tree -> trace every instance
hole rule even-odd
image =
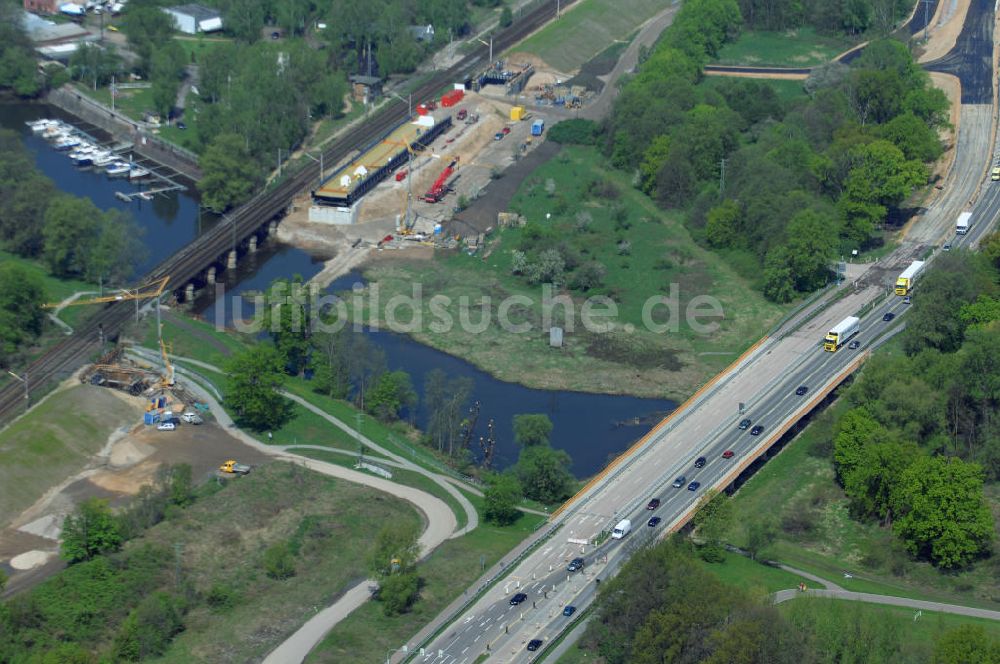
[[[395,523],[390,523],[383,526],[376,536],[375,541],[368,558],[368,569],[373,577],[381,581],[393,575],[411,573],[415,567],[420,554],[419,535],[418,528],[414,525]]]
[[[408,572],[389,576],[380,582],[377,595],[378,600],[382,603],[384,615],[393,616],[401,614],[407,611],[417,599],[419,594],[420,580],[417,574],[413,572]]]
[[[513,15],[512,11],[509,6],[505,5],[504,6],[501,11],[499,22],[501,27],[505,28],[510,26],[513,22]]]
[[[43,87],[38,72],[32,43],[25,30],[20,7],[14,3],[0,4],[0,88],[11,89],[17,95],[23,97],[32,97],[39,93]]]
[[[987,551],[994,536],[993,521],[984,497],[982,470],[978,464],[966,463],[957,458],[920,456],[903,472],[892,494],[892,507],[897,516],[893,529],[913,555],[926,559],[943,568],[955,568],[967,564]]]
[[[548,445],[553,428],[553,424],[548,416],[544,414],[518,414],[513,417],[514,442],[523,447],[528,447],[536,445]]]
[[[308,362],[310,346],[309,338],[311,330],[308,307],[309,294],[300,275],[296,275],[291,279],[280,278],[273,281],[265,293],[265,309],[263,324],[275,347],[283,358],[285,368],[291,375],[299,375],[304,371]]]
[[[870,444],[877,444],[884,441],[886,437],[886,431],[872,416],[865,408],[854,408],[843,415],[837,423],[837,431],[834,438],[834,467],[839,483],[845,484],[847,476],[864,462],[864,448]]]
[[[997,664],[1000,660],[1000,642],[990,639],[981,625],[966,624],[948,630],[939,636],[935,644],[932,664],[960,664],[976,662],[987,664]]]
[[[123,540],[117,520],[110,510],[107,500],[92,498],[80,504],[74,513],[66,517],[62,531],[61,556],[71,564],[91,559],[100,554],[116,550],[121,546]]]
[[[746,524],[746,549],[751,554],[751,559],[756,560],[760,552],[765,549],[773,543],[777,535],[777,530],[775,526],[771,521],[759,519]]]
[[[143,73],[147,73],[151,70],[154,53],[173,39],[174,25],[172,17],[164,12],[159,7],[150,5],[140,5],[129,8],[122,25],[122,30],[126,35],[130,47],[140,58],[139,68]]]
[[[844,486],[845,492],[851,500],[851,511],[857,517],[872,519],[876,518],[885,524],[891,524],[893,515],[891,496],[903,473],[918,452],[914,446],[906,446],[891,442],[866,444],[862,449],[857,463],[844,478]]]
[[[383,421],[391,421],[399,418],[401,409],[405,408],[412,411],[416,404],[417,396],[408,373],[402,370],[380,374],[365,403],[366,410]]]
[[[258,344],[233,356],[225,368],[230,378],[229,387],[225,395],[225,402],[237,412],[239,420],[254,430],[261,431],[276,429],[290,419],[292,411],[290,403],[279,392],[283,384],[285,375],[283,359],[278,351],[268,344]]]
[[[426,374],[424,388],[424,407],[427,413],[427,435],[431,443],[440,452],[445,452],[451,457],[465,452],[462,448],[456,449],[456,443],[461,442],[462,423],[465,416],[466,406],[471,396],[474,384],[471,378],[460,376],[450,380],[442,370],[435,368]]]
[[[221,134],[216,137],[201,156],[199,164],[204,175],[197,185],[202,193],[204,205],[214,212],[222,212],[249,199],[260,182],[260,170],[256,162],[247,151],[247,144],[242,137],[234,134]]]
[[[180,507],[184,507],[190,504],[194,501],[194,497],[192,487],[192,467],[188,464],[178,464],[170,468],[169,484],[170,500],[171,503]]]
[[[484,492],[484,519],[488,522],[500,526],[506,526],[515,522],[519,517],[521,512],[516,508],[523,496],[523,491],[520,483],[514,474],[509,473],[493,474],[486,478],[487,487]]]
[[[887,140],[878,140],[859,146],[851,154],[855,164],[847,178],[841,204],[848,216],[849,225],[845,230],[848,238],[862,245],[869,239],[871,225],[879,223],[884,219],[885,208],[898,206],[915,187],[925,183],[927,179],[927,170],[918,160],[907,160],[901,150]]]
[[[334,332],[316,332],[310,337],[311,355],[311,365],[314,370],[312,385],[314,391],[337,399],[346,399],[350,390],[350,381],[347,371],[347,365],[343,350],[348,342],[347,336],[351,333],[344,329]]]
[[[114,642],[113,652],[117,660],[136,662],[151,658],[164,653],[173,637],[184,629],[181,601],[165,592],[157,591],[142,599],[139,604],[124,621]]]
[[[263,562],[267,576],[276,580],[282,580],[293,577],[296,573],[294,557],[287,543],[283,541],[272,544],[264,551]]]
[[[133,274],[137,265],[146,256],[147,251],[142,242],[142,230],[128,214],[112,208],[99,217],[95,235],[90,243],[84,259],[84,276],[91,281],[115,284],[121,284],[127,281]]]
[[[88,198],[80,198],[64,194],[60,194],[49,202],[45,212],[42,232],[44,249],[43,259],[53,274],[60,277],[78,276],[85,274],[90,243],[96,234],[102,213]]]
[[[571,457],[563,450],[556,450],[546,444],[522,447],[514,472],[524,488],[525,496],[544,503],[554,503],[569,498],[574,477],[570,474]]]
[[[41,334],[44,316],[41,306],[47,298],[41,278],[13,262],[0,263],[0,367],[8,366],[11,358],[22,344],[33,340]]]

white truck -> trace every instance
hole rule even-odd
[[[972,214],[971,212],[962,212],[959,216],[956,225],[956,234],[963,235],[968,232],[970,225]]]
[[[831,352],[835,352],[844,344],[860,331],[860,318],[853,316],[849,316],[832,328],[827,334],[824,340],[824,350]]]
[[[925,264],[925,261],[913,261],[896,280],[895,289],[895,294],[902,296],[908,295]]]
[[[612,539],[622,539],[631,531],[631,523],[629,519],[622,519],[615,527],[612,533]]]

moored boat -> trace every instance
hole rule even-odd
[[[127,162],[117,161],[110,165],[105,169],[108,176],[113,178],[116,177],[125,177],[130,173],[131,167]]]

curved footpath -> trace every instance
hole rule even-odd
[[[810,597],[821,597],[842,600],[903,607],[926,611],[946,613],[995,620],[1000,620],[1000,611],[986,609],[892,596],[855,592],[844,590],[816,589],[801,591],[794,589],[777,591],[772,595],[774,604],[777,604],[805,596]]]
[[[422,560],[447,539],[458,537],[478,526],[478,513],[466,497],[446,479],[388,451],[364,436],[360,437],[368,447],[391,459],[394,466],[421,473],[434,481],[459,500],[468,516],[468,525],[460,530],[454,511],[442,500],[421,490],[330,463],[319,461],[289,452],[284,447],[264,444],[238,428],[220,403],[198,379],[207,380],[180,366],[175,366],[176,374],[189,377],[186,386],[207,404],[218,422],[229,434],[255,449],[276,459],[291,462],[324,474],[371,487],[411,502],[426,516],[427,526],[419,539]],[[301,662],[335,625],[368,600],[374,581],[366,579],[347,590],[333,604],[318,612],[262,660],[266,664],[286,664]],[[286,397],[296,402],[352,435],[357,435],[346,424],[295,395],[285,393]],[[158,353],[139,347],[133,347],[129,351],[146,361],[159,359]],[[223,371],[213,365],[188,358],[173,358],[219,373]]]

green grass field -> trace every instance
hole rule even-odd
[[[36,501],[51,487],[84,468],[90,457],[105,445],[110,435],[119,427],[141,421],[141,411],[131,407],[106,389],[87,385],[77,385],[51,395],[27,414],[0,433],[0,512],[7,523]]]
[[[604,285],[588,293],[613,297],[617,310],[616,329],[609,333],[587,331],[581,323],[582,296],[576,299],[573,326],[566,324],[563,346],[558,352],[549,346],[540,288],[511,273],[512,250],[517,248],[526,231],[520,228],[507,228],[489,240],[488,258],[455,253],[436,260],[375,266],[365,272],[370,282],[378,281],[382,304],[395,295],[412,296],[414,284],[422,286],[422,326],[412,334],[418,341],[468,360],[499,378],[533,387],[685,398],[762,336],[787,309],[768,302],[721,257],[696,245],[677,214],[662,212],[653,201],[633,188],[628,174],[606,170],[602,156],[592,148],[569,147],[534,172],[520,187],[510,206],[568,243],[581,262],[592,261],[605,265]],[[672,297],[672,288],[677,292],[676,326],[663,333],[646,329],[642,312],[651,296]],[[715,331],[699,334],[684,316],[688,304],[697,296],[714,297],[724,312]],[[501,302],[512,296],[526,298],[531,304],[518,304],[510,318],[531,324],[529,333],[510,333],[498,324]],[[471,302],[470,321],[480,322],[482,302],[493,323],[480,330],[459,324],[458,302]],[[435,324],[441,319],[431,307],[431,295],[450,297],[453,324],[445,330]],[[616,202],[593,197],[587,192],[591,181],[610,181],[619,193]],[[668,309],[658,304],[651,316],[658,325],[670,321]],[[587,232],[576,229],[576,215],[585,212],[593,219]],[[628,216],[624,226],[612,219],[612,207],[622,205]],[[624,256],[617,249],[618,240],[629,240],[632,250]],[[557,305],[553,318],[558,321],[566,310]]]
[[[563,73],[573,72],[590,59],[616,40],[624,40],[647,20],[669,6],[661,0],[579,0],[558,19],[513,48],[511,52],[528,52],[540,58],[551,67]]]
[[[913,561],[901,550],[889,531],[874,524],[860,523],[850,517],[846,497],[835,481],[832,465],[828,458],[810,454],[810,450],[830,439],[834,418],[846,405],[839,402],[815,419],[812,424],[754,475],[733,497],[734,523],[726,539],[742,547],[746,538],[745,524],[761,519],[761,514],[773,520],[779,533],[775,542],[760,555],[809,572],[852,591],[882,594],[996,609],[1000,603],[1000,586],[997,573],[999,563],[993,558],[976,564],[968,570],[943,574],[926,563]],[[790,517],[797,517],[798,526],[792,521]],[[991,498],[995,506],[997,496]]]
[[[184,555],[184,574],[201,594],[218,584],[233,592],[235,600],[231,610],[212,610],[203,603],[186,615],[186,629],[178,635],[161,662],[257,661],[311,617],[317,609],[329,605],[340,594],[367,576],[365,560],[382,523],[419,526],[420,517],[409,503],[369,488],[323,476],[289,464],[274,462],[262,467],[154,528],[142,539],[171,547],[181,544]],[[264,575],[260,559],[265,548],[275,542],[290,540],[303,531],[300,553],[296,557],[296,575],[278,582]],[[311,522],[315,527],[302,531]]]
[[[796,588],[799,583],[807,580],[799,576],[781,569],[768,566],[737,554],[727,552],[724,563],[712,564],[699,560],[704,569],[710,572],[725,584],[738,587],[744,590],[771,593],[781,590]]]
[[[854,44],[846,39],[819,35],[811,28],[802,28],[781,32],[773,32],[745,30],[736,41],[723,44],[715,64],[750,66],[811,67],[828,62],[841,53],[849,49]]]
[[[486,570],[503,557],[515,546],[535,530],[543,518],[524,514],[514,525],[505,528],[483,525],[459,539],[446,541],[418,568],[423,584],[418,602],[409,613],[391,618],[385,617],[380,606],[371,602],[365,604],[336,626],[306,659],[307,663],[383,662],[388,650],[398,647],[417,632]],[[475,497],[470,497],[474,504],[479,506]]]

